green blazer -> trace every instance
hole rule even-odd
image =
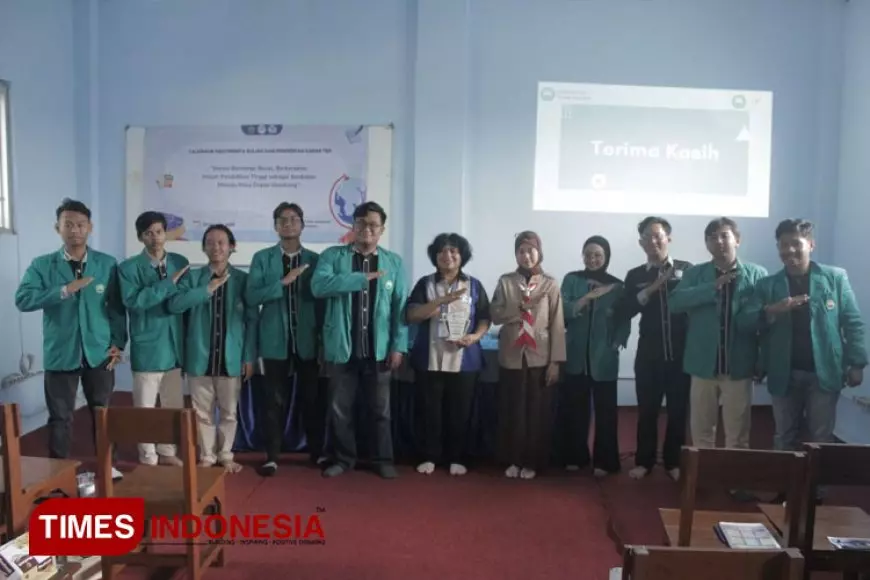
[[[88,247],[82,275],[95,278],[91,283],[72,296],[62,298],[62,288],[74,280],[74,274],[61,249],[35,258],[26,271],[15,293],[16,307],[22,312],[43,311],[43,368],[48,371],[72,371],[81,368],[83,355],[90,367],[97,368],[107,360],[109,347],[114,346],[123,350],[127,342],[127,321],[119,290],[116,259]]]
[[[364,274],[352,271],[352,259],[354,251],[352,245],[332,246],[321,253],[311,281],[311,289],[314,297],[326,299],[323,332],[324,361],[335,363],[345,363],[350,359],[352,352],[352,294],[364,289],[369,282]],[[405,310],[407,299],[407,284],[402,260],[397,253],[378,247],[378,268],[386,274],[378,279],[375,306],[373,315],[376,360],[383,361],[390,352],[407,353],[408,331],[405,321]]]
[[[183,361],[183,320],[181,315],[170,312],[167,307],[167,300],[178,291],[172,279],[173,274],[189,264],[188,260],[179,254],[167,252],[165,257],[167,277],[161,281],[147,253],[144,251],[123,261],[119,267],[119,274],[122,300],[130,315],[131,368],[133,372],[157,372],[177,368]]]
[[[259,326],[259,354],[263,359],[285,360],[288,355],[288,339],[290,330],[289,317],[289,299],[281,282],[284,275],[283,254],[280,244],[255,252],[250,266],[244,293],[246,302],[257,307],[261,306]],[[311,280],[318,261],[318,254],[302,247],[301,254],[301,263],[310,265],[295,282],[299,285],[296,338],[297,353],[302,360],[315,360],[318,355],[318,341],[320,321],[317,315],[321,306],[311,293]]]
[[[168,301],[168,310],[174,314],[188,313],[185,341],[184,371],[191,376],[206,376],[210,352],[212,325],[211,297],[207,288],[213,273],[208,265],[189,272],[179,281],[178,290]],[[257,337],[258,307],[245,302],[244,295],[247,273],[230,265],[228,279],[225,283],[226,330],[225,341],[226,368],[228,376],[242,376],[242,363],[255,363],[257,359]]]
[[[711,261],[693,266],[685,271],[681,280],[669,296],[669,306],[672,313],[688,313],[688,326],[684,360],[684,371],[693,376],[710,379],[715,378],[719,336],[720,293],[715,289],[716,269]],[[759,348],[758,333],[738,324],[738,317],[750,300],[756,283],[767,274],[767,270],[758,265],[738,261],[736,286],[732,299],[730,323],[733,329],[729,343],[730,378],[737,380],[752,378],[756,375],[759,358]]]
[[[567,360],[564,366],[566,374],[590,374],[595,381],[613,381],[618,379],[619,367],[619,348],[625,346],[631,330],[631,319],[623,319],[617,323],[613,316],[614,308],[620,301],[625,287],[621,284],[603,296],[595,300],[591,314],[588,306],[577,312],[574,304],[590,291],[588,280],[581,272],[572,272],[565,276],[561,288],[563,300],[566,331]],[[589,345],[589,362],[592,369],[587,369],[587,345]]]
[[[865,367],[868,362],[863,321],[845,270],[835,267],[812,263],[810,271],[810,300],[808,306],[811,313],[811,333],[816,374],[823,390],[838,392],[843,388],[845,373],[849,367]],[[791,372],[791,317],[789,313],[779,315],[770,323],[763,308],[790,296],[787,274],[784,269],[758,282],[748,306],[741,312],[741,322],[746,329],[755,328],[761,331],[763,367],[767,374],[768,391],[775,397],[787,394]]]

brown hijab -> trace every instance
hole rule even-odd
[[[533,275],[540,274],[542,270],[540,265],[543,260],[543,256],[541,240],[540,236],[535,231],[524,231],[516,236],[515,243],[515,254],[523,243],[536,248],[539,254],[539,258],[537,263],[533,268],[529,269],[520,266],[517,270],[520,273],[528,280]]]

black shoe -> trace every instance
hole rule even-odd
[[[336,477],[344,473],[345,469],[341,465],[333,464],[328,467],[322,471],[322,476],[326,478]]]
[[[261,476],[269,477],[274,476],[277,470],[277,466],[276,462],[272,461],[268,461],[261,466],[259,471]]]
[[[375,467],[375,471],[381,478],[388,479],[394,479],[398,477],[397,469],[391,464],[383,464]]]

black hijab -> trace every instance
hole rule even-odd
[[[592,244],[598,245],[603,249],[605,257],[604,263],[601,268],[594,270],[586,269],[576,272],[581,276],[605,285],[612,284],[622,284],[621,280],[606,272],[610,264],[611,254],[611,249],[608,240],[601,236],[595,235],[587,239],[583,245],[583,251],[588,246]]]

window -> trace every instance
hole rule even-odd
[[[13,231],[10,199],[11,191],[11,180],[10,176],[11,170],[10,156],[9,99],[9,86],[7,82],[0,80],[0,231]]]

